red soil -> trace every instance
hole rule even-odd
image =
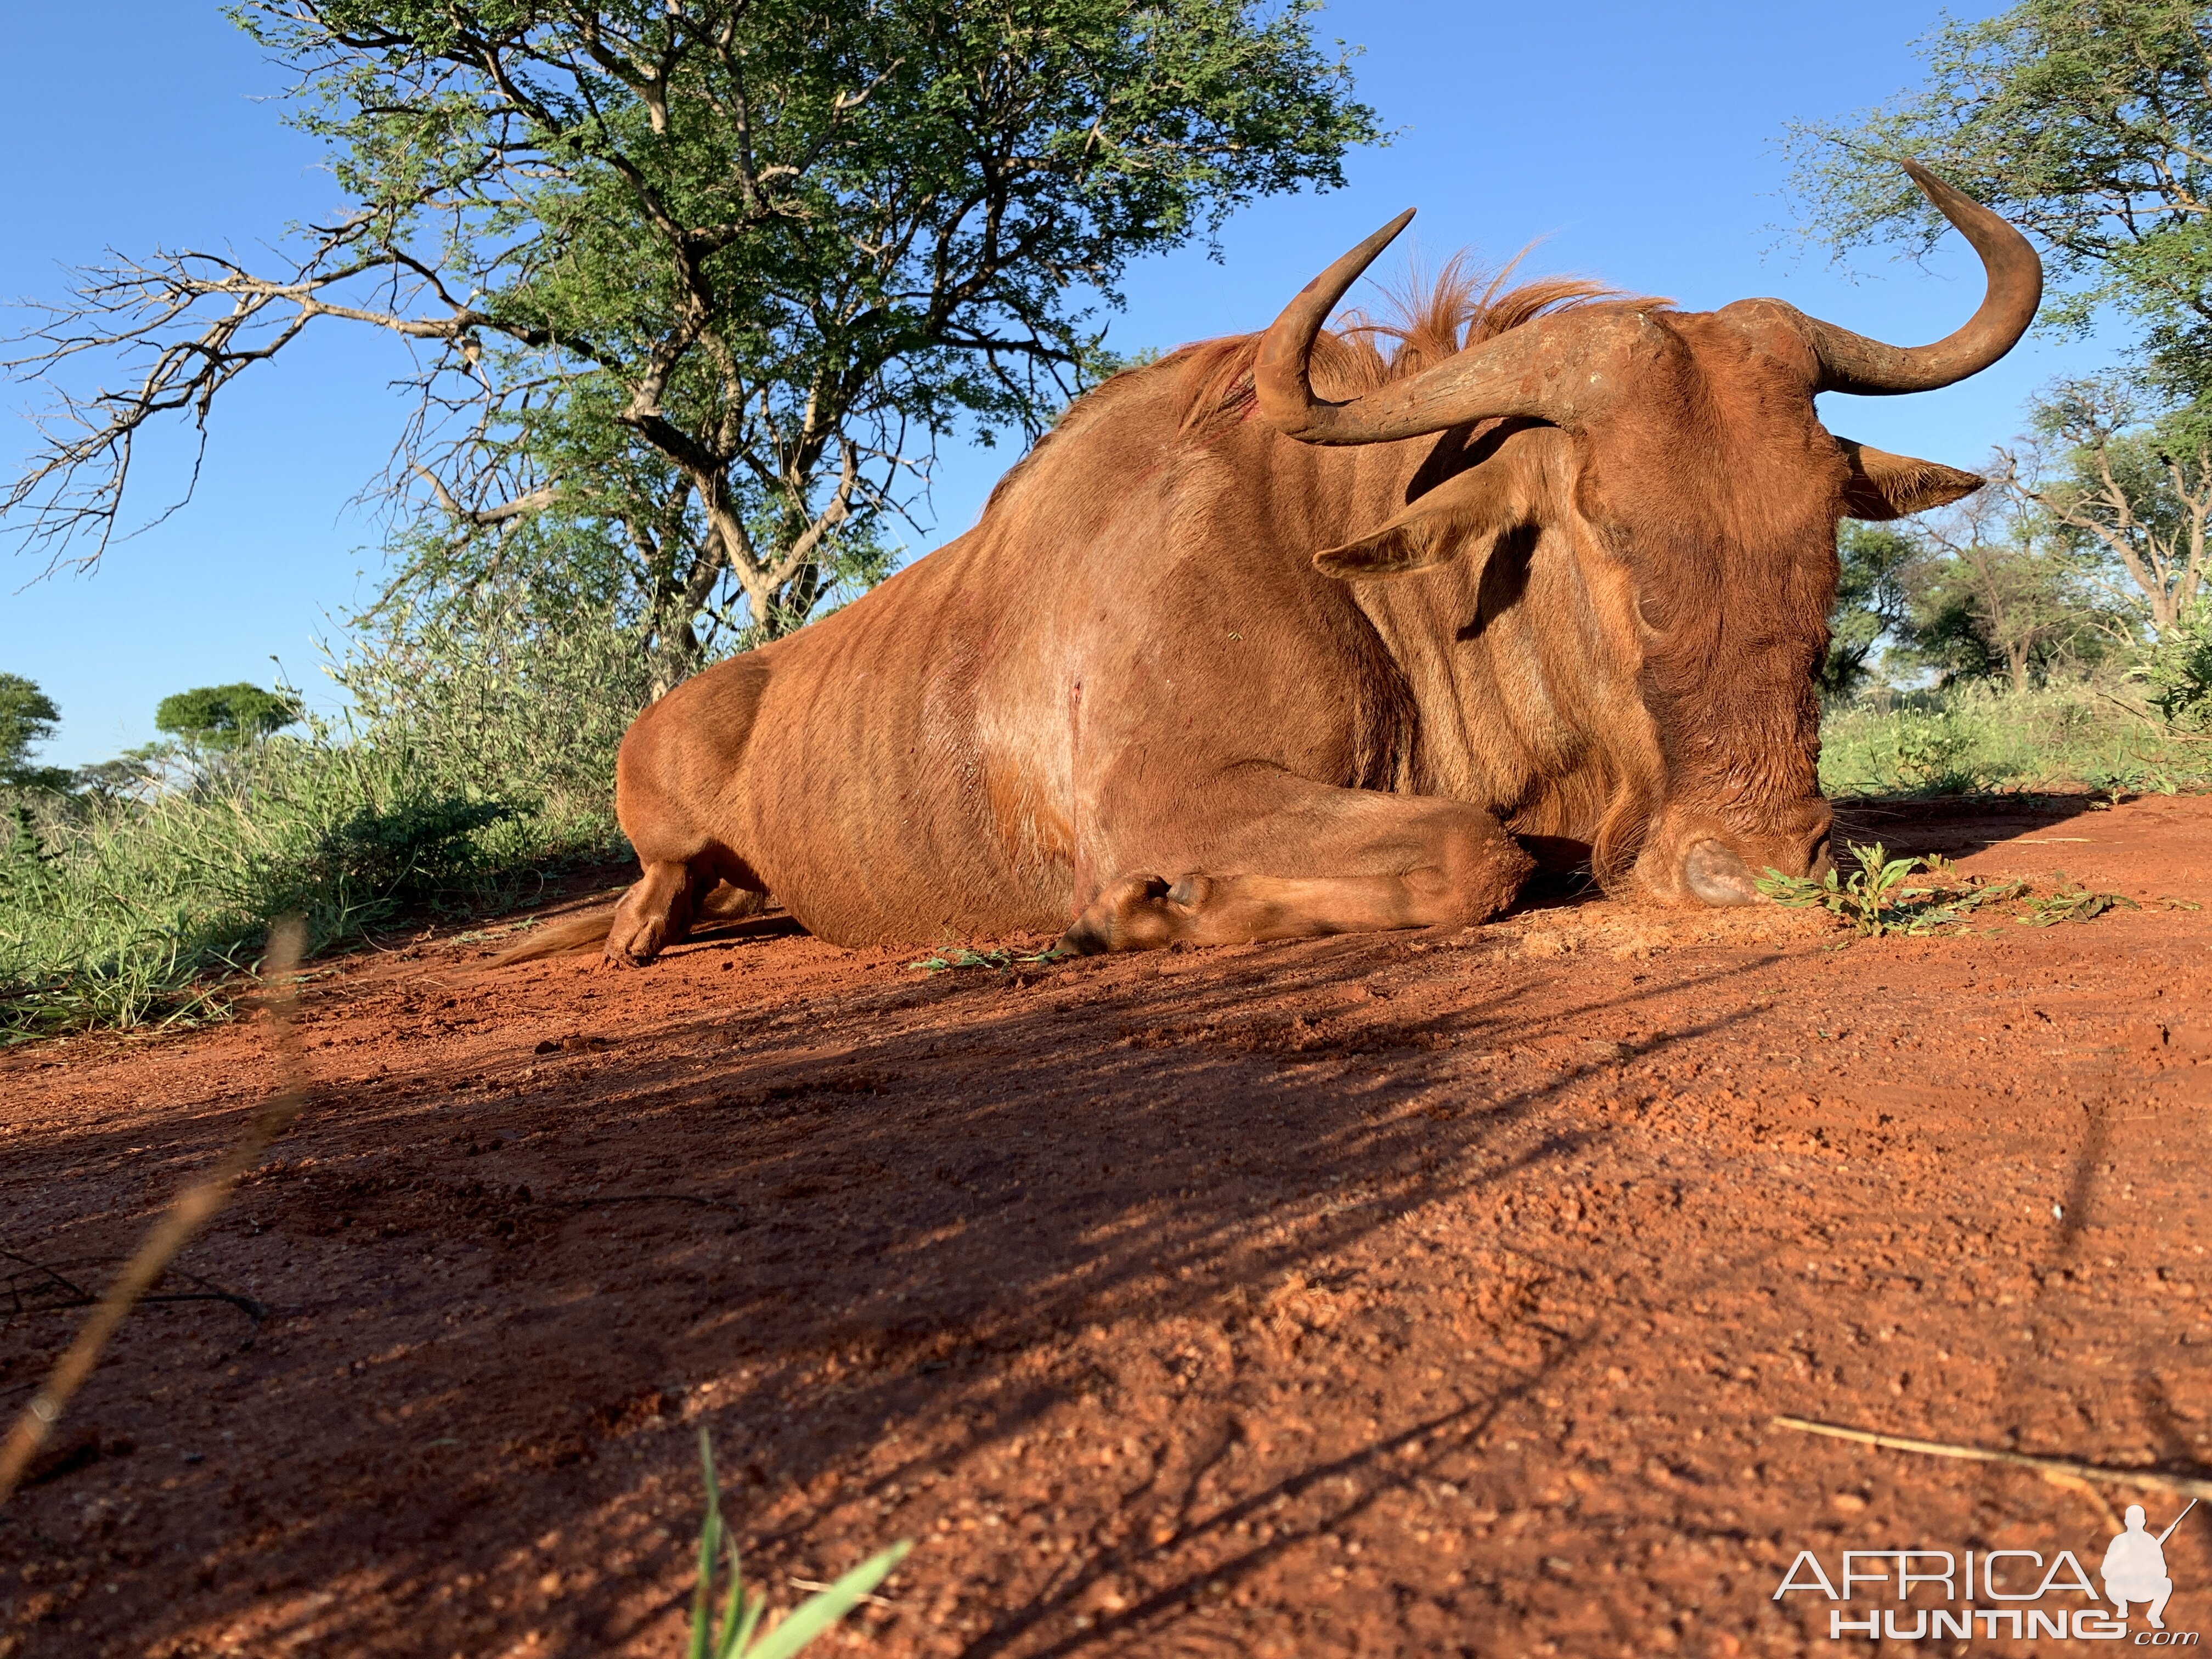
[[[315,1103],[181,1266],[270,1310],[259,1327],[220,1300],[142,1307],[69,1413],[41,1480],[0,1513],[0,1655],[675,1656],[699,1511],[696,1426],[713,1430],[749,1564],[784,1604],[895,1538],[921,1541],[875,1606],[836,1639],[888,1656],[1831,1652],[1826,1601],[1771,1595],[1796,1552],[1890,1547],[2074,1549],[2094,1572],[2112,1527],[2100,1498],[2019,1470],[1865,1449],[1774,1427],[1776,1413],[1946,1440],[2204,1474],[2212,1398],[2212,914],[2157,900],[2212,901],[2212,801],[1911,808],[1854,827],[1982,871],[2046,880],[2055,866],[2141,902],[2087,923],[1851,945],[1804,913],[1654,915],[1595,899],[1533,907],[1488,928],[921,975],[910,951],[846,952],[758,922],[620,975],[563,960],[483,972],[487,945],[445,939],[340,964],[307,994]],[[92,1284],[276,1083],[261,1030],[246,1024],[179,1038],[54,1043],[0,1060],[0,1405],[15,1410],[82,1316],[24,1259]],[[2212,1527],[2200,1510],[2167,1543],[2176,1631],[2212,1624]],[[2144,1493],[2156,1531],[2180,1503]]]

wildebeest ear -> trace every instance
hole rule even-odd
[[[1316,553],[1311,562],[1322,574],[1342,580],[1362,580],[1408,574],[1437,566],[1459,555],[1474,539],[1525,523],[1531,514],[1524,467],[1508,457],[1497,457],[1458,473],[1429,491],[1376,531],[1346,544]]]
[[[1844,493],[1844,516],[1868,520],[1887,520],[1954,501],[1980,488],[1985,481],[1981,477],[1936,463],[1890,453],[1839,437],[1837,441],[1851,471]]]

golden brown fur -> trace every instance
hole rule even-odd
[[[609,956],[642,962],[689,928],[697,906],[777,899],[819,936],[854,945],[1063,927],[1085,949],[1480,921],[1510,899],[1539,852],[1570,859],[1585,848],[1601,879],[1670,899],[1725,888],[1747,866],[1804,872],[1823,857],[1827,816],[1813,782],[1818,727],[1810,682],[1835,584],[1834,526],[1841,511],[1899,510],[1973,480],[1838,444],[1813,417],[1809,360],[1748,306],[1688,315],[1577,282],[1479,284],[1456,260],[1387,321],[1354,317],[1313,355],[1319,393],[1352,397],[1543,317],[1632,343],[1625,416],[1586,434],[1515,418],[1406,441],[1330,449],[1291,441],[1255,414],[1255,336],[1206,343],[1116,377],[1079,402],[998,488],[975,530],[799,635],[704,672],[641,714],[621,751],[618,805],[646,870],[610,925]]]

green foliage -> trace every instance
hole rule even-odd
[[[1929,73],[1922,87],[1843,124],[1796,124],[1790,132],[1808,234],[1838,251],[1886,241],[1917,255],[1933,246],[1947,227],[1895,166],[1895,157],[1913,156],[2027,230],[2041,246],[2054,275],[2071,285],[2046,303],[2046,317],[2062,326],[2080,326],[2108,304],[2145,327],[2150,375],[2186,402],[2212,386],[2212,14],[2192,0],[2024,0],[1989,18],[1947,20],[1920,44]]]
[[[9,496],[30,539],[58,551],[82,536],[106,544],[137,428],[185,407],[201,419],[232,379],[297,337],[305,292],[345,323],[402,331],[423,348],[419,415],[400,434],[397,592],[412,599],[471,588],[527,566],[594,587],[665,690],[716,652],[783,634],[885,574],[898,550],[890,538],[950,433],[1042,430],[1071,393],[1113,365],[1100,322],[1129,263],[1207,235],[1255,197],[1340,184],[1345,152],[1378,137],[1372,112],[1352,100],[1346,63],[1314,40],[1315,0],[1066,0],[1016,7],[943,0],[708,0],[519,6],[500,0],[240,0],[233,15],[299,77],[289,118],[325,143],[349,210],[298,236],[298,267],[264,279],[222,253],[185,252],[91,273],[22,369],[72,375],[102,349],[148,366],[125,392],[74,398],[60,383],[53,437]]]
[[[2008,479],[2005,488],[1982,492],[1924,521],[1920,530],[1929,553],[1906,573],[1910,609],[1899,661],[1935,670],[1945,684],[1972,679],[2001,679],[2019,693],[2059,669],[2076,669],[2100,659],[2114,634],[2125,637],[2126,623],[2112,617],[2096,587],[2095,561],[2037,502]]]
[[[1821,881],[1784,876],[1770,866],[1756,884],[1760,893],[1790,908],[1822,908],[1848,921],[1860,935],[1879,937],[1894,926],[1884,914],[1901,900],[1919,896],[1917,890],[1907,890],[1902,884],[1921,862],[1917,859],[1889,859],[1884,848],[1879,842],[1871,848],[1851,845],[1846,850],[1860,867],[1845,873],[1839,866],[1829,869]]]
[[[356,634],[354,650],[325,672],[349,694],[356,728],[377,744],[402,744],[429,775],[465,781],[483,795],[569,818],[579,814],[608,823],[615,754],[630,722],[654,696],[653,667],[602,598],[562,583],[534,589],[519,580],[413,599],[390,607]]]
[[[946,947],[927,957],[905,964],[910,969],[931,973],[968,969],[988,969],[1002,974],[1024,966],[1048,964],[1074,954],[1071,948],[1057,945],[1040,952],[1020,952],[1000,947],[981,951],[964,946]]]
[[[1831,797],[1931,795],[2008,791],[2199,787],[2212,784],[2212,755],[2205,744],[2175,738],[2132,709],[2132,699],[2120,694],[2121,682],[2061,681],[2016,694],[1989,682],[1968,683],[1904,694],[1884,692],[1830,708],[1823,722],[1820,775],[1822,791]]]
[[[246,682],[222,686],[198,688],[164,697],[157,707],[155,720],[156,729],[207,748],[222,750],[236,749],[300,721],[304,711],[296,697],[269,691]]]
[[[70,778],[65,771],[32,765],[29,750],[52,738],[60,719],[58,708],[34,682],[21,675],[0,672],[0,787],[28,790],[51,790],[65,787]]]
[[[2140,672],[2152,689],[2151,701],[2165,721],[2176,730],[2191,732],[2212,732],[2212,601],[2201,600],[2159,638],[2147,653]]]
[[[1972,763],[1977,736],[1969,722],[1948,709],[1923,714],[1909,712],[1899,714],[1888,726],[1881,775],[1888,787],[1883,793],[1910,794],[1950,794],[1972,792],[1984,781]]]
[[[1829,617],[1831,637],[1826,656],[1818,672],[1819,689],[1826,698],[1847,697],[1856,691],[1869,674],[1869,659],[1876,645],[1907,621],[1911,609],[1907,575],[1926,554],[1911,532],[1893,525],[1874,525],[1845,520],[1838,528],[1839,580],[1837,600]]]
[[[644,669],[599,616],[580,614],[564,632],[501,597],[483,596],[453,632],[443,622],[369,632],[337,672],[355,692],[357,724],[340,729],[312,720],[307,737],[276,736],[223,756],[220,765],[180,767],[160,754],[114,762],[110,786],[29,799],[0,825],[0,1041],[94,1024],[173,1024],[216,1017],[228,1006],[224,978],[251,962],[270,920],[293,910],[306,914],[318,949],[412,911],[483,911],[527,898],[550,865],[621,848],[610,802],[614,748],[646,695]]]
[[[2039,450],[2057,450],[2056,465],[2025,489],[2055,534],[2069,541],[2084,563],[2102,566],[2112,579],[2106,586],[2132,590],[2140,619],[2160,635],[2193,605],[2212,572],[2206,566],[2206,532],[2212,518],[2212,407],[2147,405],[2122,376],[2108,374],[2059,382],[2039,393],[2029,410]]]
[[[2087,922],[2117,907],[2139,908],[2118,894],[2091,892],[2057,873],[2056,890],[2040,898],[2032,896],[2028,884],[2020,881],[1996,882],[1963,875],[1947,859],[1891,858],[1881,843],[1869,847],[1850,844],[1845,850],[1856,870],[1831,869],[1821,882],[1784,876],[1770,867],[1757,884],[1761,893],[1790,908],[1822,908],[1848,925],[1856,937],[1925,936],[1969,925],[1992,906],[2020,904],[2012,919],[2021,926],[2046,927],[2066,921]],[[1917,871],[1924,872],[1924,884],[1907,885]]]
[[[517,809],[501,803],[448,796],[401,801],[387,806],[367,805],[328,830],[293,872],[270,872],[280,881],[289,876],[311,892],[342,891],[356,885],[395,905],[428,898],[479,872],[486,860],[476,832],[518,817]]]
[[[2027,914],[2018,918],[2024,925],[2042,927],[2069,921],[2086,922],[2116,908],[2140,908],[2134,901],[2117,893],[2094,891],[2068,879],[2062,872],[2057,873],[2057,890],[2043,897],[2027,900]]]
[[[707,1508],[701,1533],[687,1659],[793,1659],[872,1593],[913,1548],[910,1540],[892,1545],[841,1576],[764,1632],[758,1630],[767,1603],[744,1583],[738,1546],[723,1522],[710,1437],[702,1425],[699,1435]],[[726,1556],[728,1584],[717,1616],[715,1589]]]

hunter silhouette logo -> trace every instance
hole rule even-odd
[[[2197,1647],[2198,1632],[2168,1631],[2164,1615],[2174,1588],[2164,1547],[2197,1503],[2193,1498],[2161,1532],[2151,1533],[2142,1505],[2129,1505],[2122,1530],[2112,1535],[2097,1565],[2101,1592],[2084,1560],[2063,1547],[2047,1559],[2040,1551],[2014,1547],[1955,1551],[1927,1547],[1844,1550],[1832,1573],[1814,1551],[1800,1550],[1771,1595],[1778,1602],[1802,1593],[1827,1602],[1830,1640],[2037,1639],[2124,1642],[2136,1647]],[[2130,1628],[2130,1609],[2138,1610],[2148,1628]]]
[[[2100,1568],[2107,1599],[2115,1605],[2117,1619],[2126,1620],[2130,1602],[2148,1603],[2148,1620],[2153,1630],[2165,1630],[2163,1613],[2174,1588],[2164,1559],[2163,1545],[2197,1502],[2194,1498],[2164,1531],[2154,1537],[2147,1532],[2145,1512],[2142,1505],[2130,1505],[2124,1514],[2124,1530],[2112,1538]]]

